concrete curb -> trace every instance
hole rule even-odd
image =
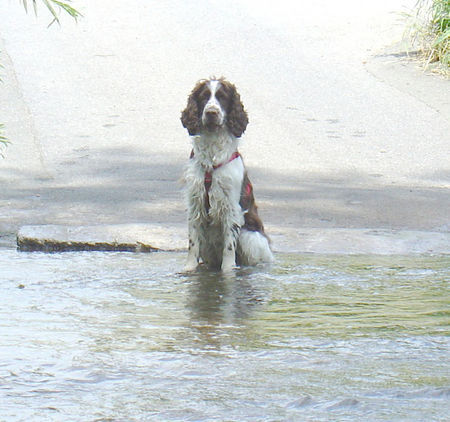
[[[17,237],[17,246],[20,251],[63,252],[68,251],[116,251],[139,252],[168,251],[180,251],[185,249],[186,237],[182,231],[174,228],[148,224],[122,224],[116,225],[82,226],[76,227],[53,225],[27,226],[20,228]]]
[[[25,226],[20,229],[17,236],[17,246],[20,251],[61,252],[66,251],[117,251],[140,252],[167,251],[186,251],[186,228],[147,224],[120,224],[116,225],[82,226],[76,227],[52,225]],[[299,230],[267,227],[272,239],[275,252],[291,253],[346,254],[402,255],[411,254],[450,254],[450,233],[415,231],[399,231],[367,229],[325,229],[307,228]]]

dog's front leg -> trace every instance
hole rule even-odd
[[[198,228],[193,223],[189,223],[189,244],[188,255],[186,263],[184,267],[185,271],[193,271],[197,268],[199,261],[199,257],[200,245]]]
[[[222,260],[221,270],[224,272],[228,272],[236,267],[236,250],[237,240],[239,236],[240,228],[238,224],[233,224],[231,228],[226,228],[224,235],[224,247],[223,251]]]

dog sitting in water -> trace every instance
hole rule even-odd
[[[189,96],[186,108],[182,113],[181,120],[192,139],[193,148],[184,174],[188,212],[189,250],[185,269],[192,272],[202,260],[209,268],[227,271],[239,265],[255,265],[261,262],[269,262],[273,260],[269,240],[264,231],[263,223],[258,215],[252,187],[238,149],[239,140],[248,125],[248,117],[235,86],[223,78],[213,79],[199,81]]]

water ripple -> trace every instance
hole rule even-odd
[[[2,333],[0,372],[0,420],[81,420],[145,420],[228,420],[232,421],[297,420],[427,420],[430,414],[436,420],[444,420],[450,412],[449,339],[449,278],[450,258],[425,256],[401,257],[279,256],[275,266],[238,270],[231,277],[202,270],[192,275],[179,273],[184,257],[176,254],[80,253],[52,254],[31,254],[0,249],[0,329]]]

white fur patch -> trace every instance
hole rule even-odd
[[[241,257],[242,264],[252,266],[262,262],[272,262],[274,258],[269,245],[268,239],[259,232],[254,231],[250,231],[243,229],[240,234],[238,242],[238,251]]]

